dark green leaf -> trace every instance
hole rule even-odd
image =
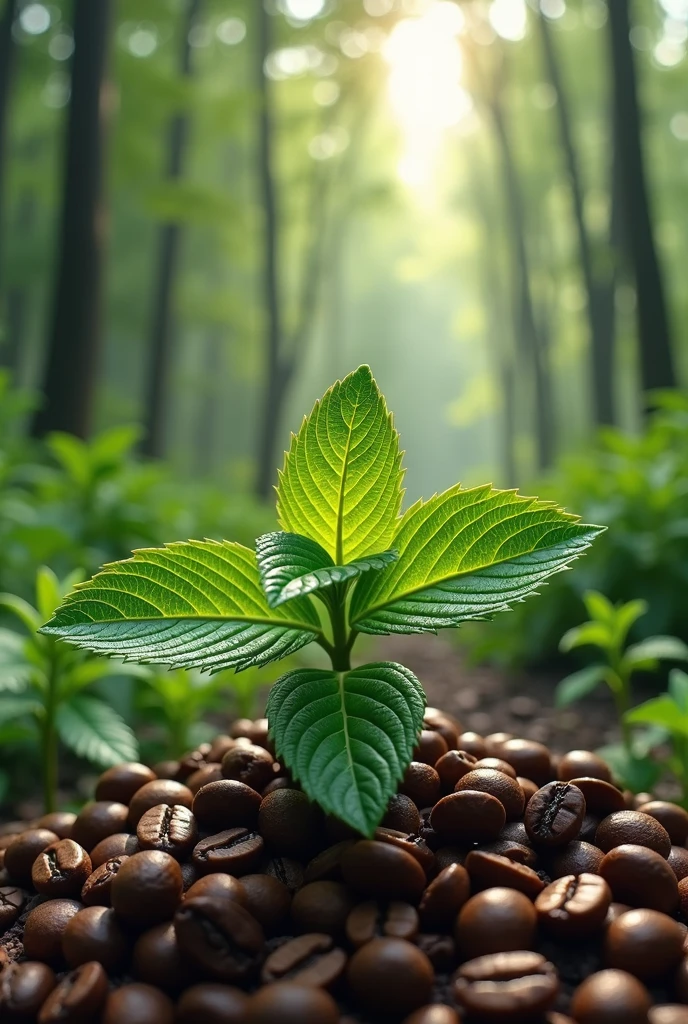
[[[120,716],[105,702],[95,697],[83,694],[74,696],[59,706],[56,716],[56,726],[62,742],[80,756],[98,765],[105,767],[124,761],[138,761],[138,747],[133,732]]]

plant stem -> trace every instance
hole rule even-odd
[[[56,810],[56,799],[58,775],[58,761],[57,736],[55,720],[57,708],[58,672],[56,652],[51,644],[50,659],[50,667],[47,680],[47,686],[45,704],[45,714],[43,726],[43,780],[45,813],[50,813]]]
[[[333,649],[331,655],[333,670],[338,671],[349,671],[351,667],[350,662],[350,647],[346,619],[346,586],[341,584],[335,584],[334,599],[332,603],[331,616],[333,635]]]

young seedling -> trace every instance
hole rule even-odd
[[[533,593],[548,576],[567,567],[601,531],[552,504],[486,485],[463,490],[459,484],[426,501],[419,500],[400,516],[403,474],[398,435],[369,367],[363,366],[330,388],[292,438],[277,489],[277,509],[281,531],[259,537],[255,551],[228,541],[189,541],[135,552],[130,560],[109,565],[69,596],[42,632],[103,654],[212,671],[268,664],[315,641],[328,653],[332,668],[297,669],[282,676],[271,691],[266,712],[277,753],[312,799],[363,834],[372,835],[409,762],[423,722],[425,699],[421,684],[407,668],[391,662],[351,667],[351,652],[358,635],[433,632],[471,619],[486,618]]]
[[[663,738],[669,737],[671,745],[671,755],[664,767],[668,768],[678,780],[682,789],[682,804],[688,807],[688,674],[675,668],[670,674],[667,692],[649,700],[634,708],[625,715],[625,720],[628,726],[641,725],[660,730]]]

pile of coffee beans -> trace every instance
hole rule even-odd
[[[592,752],[573,751],[557,758],[544,745],[502,734],[480,737],[436,709],[428,709],[414,759],[373,838],[362,838],[312,804],[275,758],[265,721],[237,720],[230,731],[175,763],[118,765],[100,776],[93,799],[78,815],[57,812],[30,823],[9,823],[0,831],[0,1021],[5,1024],[301,1024],[512,1022],[533,1024],[688,1024],[688,813],[677,805],[621,791],[606,764]]]

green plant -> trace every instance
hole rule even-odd
[[[84,690],[102,678],[131,672],[130,666],[120,666],[57,643],[53,637],[38,634],[39,627],[55,610],[81,574],[76,572],[61,583],[50,569],[41,566],[36,577],[36,608],[17,595],[0,594],[0,608],[18,619],[27,631],[23,634],[0,627],[0,735],[3,745],[28,736],[39,739],[42,758],[44,803],[47,811],[54,810],[58,779],[58,740],[78,755],[100,766],[109,766],[123,760],[136,759],[138,754],[136,740],[130,728],[108,704]]]
[[[624,718],[627,726],[641,725],[648,726],[653,730],[659,730],[662,738],[668,737],[671,743],[671,754],[664,764],[680,782],[682,789],[682,804],[688,807],[688,675],[681,670],[675,669],[670,672],[667,692],[649,700],[627,712]]]
[[[532,593],[549,575],[563,569],[587,548],[601,528],[584,525],[556,505],[487,486],[464,489],[457,485],[400,513],[403,474],[398,434],[368,366],[363,366],[327,391],[292,440],[277,487],[278,520],[284,531],[261,535],[254,551],[233,542],[189,541],[135,552],[130,560],[109,565],[69,596],[42,632],[99,653],[214,671],[264,665],[315,641],[330,656],[331,668],[298,669],[283,675],[270,692],[267,713],[277,751],[311,798],[362,833],[372,834],[409,762],[423,721],[425,699],[420,683],[406,667],[388,662],[351,668],[351,650],[359,634],[432,632],[501,611]]]

